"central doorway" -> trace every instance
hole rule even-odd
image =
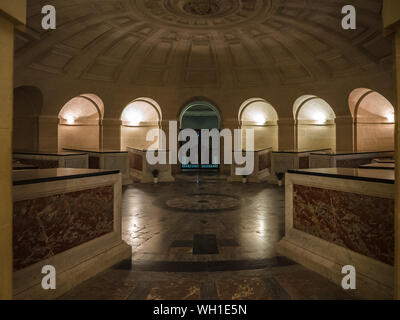
[[[201,129],[207,129],[209,130],[216,129],[220,130],[221,120],[220,113],[216,107],[208,101],[198,100],[199,101],[194,101],[187,104],[181,113],[180,118],[180,130],[189,129],[194,129],[197,133],[199,143],[198,144],[198,163],[181,164],[181,169],[185,171],[204,171],[209,170],[218,171],[221,166],[218,164],[213,164],[212,153],[213,155],[211,140],[209,143],[209,164],[201,164],[201,156],[204,151],[202,147],[201,134]],[[180,142],[181,147],[186,142]]]

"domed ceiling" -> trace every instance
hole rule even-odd
[[[372,74],[391,69],[392,49],[391,41],[382,36],[380,12],[381,0],[365,0],[351,1],[357,8],[357,30],[342,30],[341,25],[341,10],[349,1],[337,0],[70,0],[57,0],[50,2],[57,8],[57,30],[46,31],[41,28],[41,9],[48,1],[28,0],[28,27],[16,33],[16,76],[20,83],[28,73],[38,75],[38,79],[53,77],[115,83],[125,86],[179,86],[192,88],[225,86],[240,87],[286,86],[312,83],[323,80],[338,79],[356,75]]]

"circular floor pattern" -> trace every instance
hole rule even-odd
[[[190,194],[167,200],[166,205],[171,208],[180,210],[204,212],[205,211],[216,211],[232,209],[236,208],[240,206],[240,198],[234,196],[222,194]]]

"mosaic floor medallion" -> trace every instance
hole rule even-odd
[[[191,194],[167,200],[166,205],[171,208],[180,210],[191,211],[198,211],[202,212],[207,211],[216,211],[232,209],[236,208],[240,206],[240,198],[234,196],[221,194]]]

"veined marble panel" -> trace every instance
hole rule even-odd
[[[114,228],[114,208],[114,196],[113,185],[85,190],[60,194],[28,200],[14,202],[13,227],[13,249],[14,271],[19,270],[101,236],[113,232]]]
[[[293,185],[293,220],[294,228],[343,247],[390,265],[394,265],[394,200],[390,199],[358,194],[298,185]]]

